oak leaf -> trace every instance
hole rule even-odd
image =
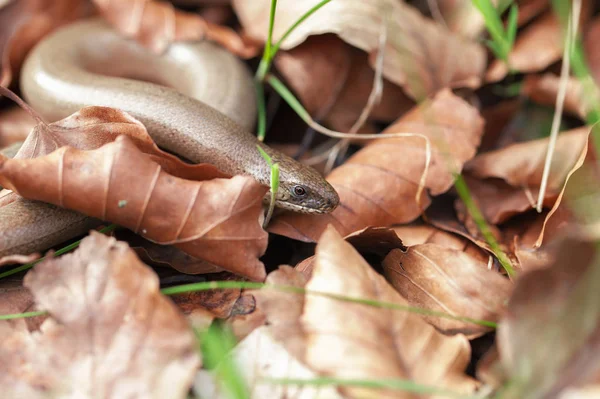
[[[368,226],[384,226],[407,223],[417,218],[429,205],[431,200],[427,194],[422,195],[419,204],[415,200],[426,163],[426,140],[422,137],[401,137],[386,139],[384,133],[417,133],[427,137],[431,145],[431,161],[425,184],[429,195],[436,196],[445,192],[454,184],[450,167],[460,171],[462,164],[474,156],[483,131],[483,120],[475,109],[449,91],[442,91],[434,99],[415,108],[385,130],[381,139],[373,140],[330,174],[327,179],[339,193],[340,205],[332,214],[318,216],[285,214],[273,220],[268,231],[304,241],[316,241],[328,224],[333,224],[340,234],[347,235]]]
[[[186,320],[169,300],[160,294],[158,280],[151,270],[140,262],[127,245],[98,233],[92,233],[75,253],[43,261],[25,277],[25,286],[31,290],[39,307],[51,314],[43,324],[39,333],[32,334],[14,328],[0,343],[0,377],[4,398],[88,397],[119,398],[127,397],[168,398],[185,398],[199,362],[194,336]],[[0,320],[0,326],[6,328],[8,322]]]
[[[263,197],[267,189],[250,177],[238,176],[231,179],[216,179],[199,182],[184,179],[168,174],[146,154],[142,153],[127,136],[120,136],[117,140],[98,149],[86,152],[67,147],[63,147],[49,155],[40,158],[15,160],[6,159],[0,160],[0,183],[26,198],[44,201],[127,227],[146,238],[159,243],[175,245],[193,256],[200,257],[224,268],[256,280],[262,280],[265,276],[264,265],[257,258],[264,253],[267,243],[267,235],[258,223]]]
[[[434,94],[444,88],[467,87],[476,88],[480,85],[486,62],[484,49],[478,44],[454,35],[441,26],[423,16],[413,7],[397,0],[336,0],[321,8],[292,32],[282,45],[282,49],[290,49],[302,43],[308,36],[326,33],[335,33],[348,43],[372,55],[377,51],[382,27],[387,27],[387,41],[383,73],[386,78],[404,88],[411,97],[418,100]],[[268,30],[270,0],[234,0],[233,5],[243,27],[251,37],[265,41]],[[273,36],[275,43],[298,18],[320,2],[316,0],[297,1],[293,0],[280,0],[277,4]]]

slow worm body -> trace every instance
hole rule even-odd
[[[22,91],[29,104],[50,122],[66,117],[85,106],[98,105],[120,108],[142,121],[158,145],[192,161],[213,163],[225,173],[250,175],[263,184],[269,185],[271,171],[255,146],[260,145],[280,166],[280,189],[277,196],[277,206],[299,212],[326,213],[334,209],[339,201],[337,193],[316,171],[259,142],[249,131],[253,127],[256,110],[252,79],[245,65],[232,55],[208,42],[175,44],[162,56],[152,54],[131,40],[125,39],[100,20],[87,20],[70,25],[53,33],[36,46],[26,60],[21,77]],[[9,205],[0,207],[0,256],[41,251],[85,232],[100,221],[42,203],[19,199]]]
[[[253,82],[246,65],[224,50],[208,42],[173,44],[162,57],[151,53],[136,43],[121,36],[101,20],[87,20],[70,25],[55,32],[38,44],[27,58],[21,77],[22,92],[30,105],[50,121],[66,117],[85,106],[98,105],[122,109],[140,120],[158,145],[194,162],[205,162],[213,164],[226,173],[251,175],[262,184],[270,185],[270,169],[256,148],[259,144],[280,166],[280,185],[276,206],[300,212],[313,213],[325,213],[335,209],[339,200],[336,192],[318,172],[259,142],[248,130],[253,126],[256,112]]]

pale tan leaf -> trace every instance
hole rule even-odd
[[[416,9],[402,1],[392,0],[336,0],[329,3],[302,23],[286,40],[282,45],[282,49],[290,49],[300,44],[310,35],[329,33],[335,33],[348,43],[372,55],[376,52],[382,27],[387,26],[387,42],[383,73],[386,78],[402,87],[415,99],[420,99],[433,94],[444,88],[464,87],[477,88],[481,83],[481,77],[486,64],[485,51],[481,45],[466,40],[454,35],[419,13]],[[250,36],[265,41],[268,30],[270,0],[233,0],[234,8],[245,30]],[[273,38],[276,42],[296,20],[320,1],[318,0],[280,0],[277,4],[277,10]]]

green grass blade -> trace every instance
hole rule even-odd
[[[507,41],[510,48],[514,46],[515,41],[518,28],[518,6],[514,3],[510,8],[508,16],[506,32],[507,32]]]
[[[227,393],[227,396],[232,399],[246,399],[250,398],[249,391],[237,365],[232,356],[227,356],[237,343],[231,331],[227,328],[221,327],[219,323],[213,323],[210,328],[203,332],[196,332],[198,338],[199,338],[204,366],[208,369],[213,369],[222,386]]]
[[[317,4],[309,10],[296,21],[293,25],[289,27],[273,48],[271,52],[271,59],[273,59],[279,50],[282,44],[292,32],[308,18],[325,5],[332,1],[330,0],[323,0]]]
[[[23,313],[13,314],[0,315],[0,320],[10,320],[24,318],[28,318],[46,315],[49,313],[46,311],[34,311],[32,312],[27,312]]]
[[[197,291],[203,291],[217,289],[230,289],[234,288],[249,289],[270,289],[278,291],[299,294],[319,296],[341,301],[379,308],[410,312],[426,316],[438,317],[447,319],[456,320],[482,326],[493,328],[497,328],[497,323],[492,321],[476,319],[453,315],[443,312],[434,311],[427,309],[368,299],[352,297],[343,295],[317,291],[307,290],[303,288],[292,286],[267,284],[252,282],[222,281],[214,281],[210,282],[203,282],[170,287],[160,290],[164,295],[172,295]]]
[[[483,215],[476,204],[471,195],[467,185],[461,174],[455,174],[455,187],[459,196],[465,205],[469,214],[473,219],[475,223],[489,245],[492,251],[502,266],[505,270],[509,277],[516,277],[516,272],[507,255],[503,252],[487,223]]]

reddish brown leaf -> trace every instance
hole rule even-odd
[[[0,86],[8,87],[19,72],[22,64],[27,54],[39,40],[58,27],[71,22],[77,19],[91,14],[91,6],[84,0],[55,0],[51,1],[39,0],[18,0],[5,5],[0,14],[0,55],[1,59]]]
[[[520,72],[527,73],[536,72],[544,69],[561,59],[563,49],[562,44],[563,40],[562,33],[559,21],[553,12],[547,12],[531,25],[518,35],[514,46],[509,56],[510,67],[515,70]],[[506,76],[509,70],[506,64],[501,60],[496,60],[490,66],[487,72],[486,79],[489,83],[501,80]]]
[[[382,261],[386,277],[398,292],[414,306],[429,309],[460,317],[496,322],[504,310],[504,304],[510,295],[511,283],[495,271],[487,270],[488,263],[478,260],[459,250],[447,248],[434,244],[422,244],[409,247],[407,251],[394,250]],[[478,336],[490,330],[490,328],[465,321],[433,317],[427,317],[428,321],[443,332],[453,334],[460,332],[471,337]]]
[[[266,189],[250,177],[237,176],[229,180],[217,179],[200,182],[186,180],[167,174],[147,155],[139,151],[125,135],[113,142],[95,150],[86,152],[64,147],[47,156],[28,160],[5,160],[0,163],[0,183],[26,198],[48,202],[92,216],[111,221],[129,228],[146,238],[159,243],[175,245],[193,256],[200,257],[231,271],[261,281],[265,276],[264,266],[257,258],[264,253],[267,243],[267,236],[258,223],[262,201]]]
[[[308,295],[305,299],[304,312],[301,320],[306,332],[306,362],[313,369],[332,377],[352,379],[383,379],[387,378],[410,379],[418,383],[437,386],[466,394],[474,389],[475,383],[464,374],[470,351],[465,337],[459,334],[451,337],[442,335],[418,315],[407,312],[371,307],[320,296]],[[381,276],[377,274],[355,250],[330,226],[322,236],[317,247],[316,264],[313,276],[306,286],[308,290],[406,305],[408,304]],[[343,387],[341,392],[352,397],[405,398],[411,395],[388,390],[375,390],[359,387]]]
[[[500,358],[498,365],[503,373],[504,381],[511,381],[504,390],[506,397],[558,397],[566,388],[574,388],[600,380],[600,374],[600,339],[600,309],[597,305],[600,301],[600,268],[594,243],[565,241],[557,252],[558,256],[552,267],[532,271],[520,277],[508,305],[510,310],[501,321],[497,336],[497,344]]]
[[[229,317],[236,302],[240,297],[241,293],[241,289],[220,289],[185,293],[172,296],[173,300],[186,315],[192,313],[198,308],[202,308],[208,311],[215,317],[224,319]],[[226,281],[242,281],[244,280],[229,273],[222,273],[221,275],[215,276],[215,280]]]
[[[470,175],[483,180],[469,180],[469,185],[487,219],[494,224],[500,223],[512,216],[531,208],[538,195],[548,144],[548,138],[515,144],[499,150],[486,153],[478,156],[464,167]],[[558,199],[564,188],[568,177],[575,169],[579,168],[587,152],[587,143],[590,129],[585,127],[560,134],[557,142],[549,177],[544,204],[549,207]]]
[[[244,40],[229,28],[211,23],[206,21],[196,14],[188,13],[175,9],[171,3],[162,1],[148,0],[93,0],[108,21],[124,34],[134,38],[143,45],[158,53],[162,53],[172,42],[190,40],[197,40],[205,38],[215,41],[234,53],[247,58],[255,56],[259,49],[250,42]]]
[[[421,137],[399,137],[372,141],[329,175],[328,180],[340,194],[340,206],[331,214],[318,216],[285,214],[274,220],[270,226],[270,231],[303,241],[316,241],[328,224],[333,224],[340,233],[346,235],[369,226],[385,226],[410,222],[418,217],[431,201],[425,193],[418,205],[415,199],[426,161],[426,141]],[[453,165],[460,171],[463,163],[474,156],[483,130],[483,121],[476,110],[448,91],[443,91],[431,101],[417,107],[384,131],[392,133],[402,132],[422,134],[430,139],[432,152],[432,158],[425,185],[432,196],[439,195],[451,187],[453,179],[449,169],[448,158],[452,158]]]
[[[14,329],[0,341],[0,379],[3,389],[3,396],[11,398],[84,397],[120,398],[135,395],[150,398],[185,398],[199,362],[194,336],[187,322],[170,300],[160,295],[158,280],[151,270],[141,263],[127,245],[98,233],[94,233],[83,241],[77,252],[57,259],[47,259],[26,276],[25,284],[33,293],[37,304],[52,315],[44,323],[39,333],[31,334]],[[7,327],[7,321],[0,321],[1,328]]]
[[[386,78],[404,88],[413,99],[422,99],[444,88],[465,87],[475,88],[479,86],[485,65],[485,51],[479,44],[465,40],[450,33],[444,28],[426,18],[411,6],[404,2],[393,0],[374,0],[366,2],[362,0],[337,0],[327,4],[293,31],[283,44],[282,49],[290,49],[300,44],[310,35],[326,33],[335,33],[348,43],[368,53],[373,56],[379,46],[379,39],[383,26],[387,24],[387,40],[383,73]],[[268,30],[270,0],[234,0],[233,5],[244,28],[250,36],[265,41]],[[318,0],[279,0],[277,7],[273,36],[274,41],[279,40],[287,29],[299,18],[318,3]],[[372,64],[375,57],[371,57]],[[463,62],[466,58],[470,62]]]
[[[529,75],[523,80],[522,93],[538,103],[550,107],[555,107],[557,94],[559,90],[560,80],[558,76],[551,73],[540,75]],[[579,80],[573,77],[568,77],[566,92],[564,103],[564,111],[583,119],[587,114],[590,109],[590,103],[586,97],[584,91],[584,87]]]
[[[361,51],[350,46],[334,35],[321,35],[307,38],[306,42],[293,49],[279,54],[275,61],[276,66],[302,101],[307,110],[319,120],[323,120],[334,129],[340,131],[349,131],[365,107],[373,87],[374,71],[369,67],[367,56]],[[369,117],[379,121],[393,121],[415,104],[407,98],[402,89],[384,79],[381,101],[371,111]]]

